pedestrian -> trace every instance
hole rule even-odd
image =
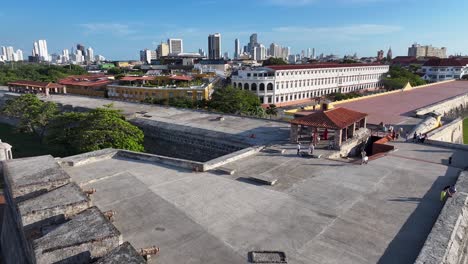
[[[396,139],[398,140],[400,136],[400,132],[397,132],[396,135]]]
[[[314,149],[315,148],[313,144],[314,143],[310,143],[308,151],[309,155],[313,155]]]
[[[457,191],[455,186],[447,185],[449,186],[444,187],[441,193],[440,200],[443,201],[447,200],[449,198],[453,197],[453,196]]]
[[[299,142],[298,141],[297,148],[297,156],[300,156],[301,147],[301,143]]]
[[[428,134],[424,134],[421,138],[420,140],[422,144],[423,143],[424,143],[426,139],[427,135]]]
[[[418,142],[416,141],[417,139],[417,135],[416,130],[413,135],[413,142]]]
[[[368,156],[364,156],[361,161],[361,165],[366,164],[368,164]]]

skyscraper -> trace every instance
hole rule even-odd
[[[181,53],[183,53],[183,40],[181,39],[168,39],[169,50],[169,54],[177,55]]]
[[[16,54],[16,61],[23,61],[24,59],[22,50],[18,49],[15,54]]]
[[[6,61],[14,61],[14,52],[15,54],[14,50],[12,46],[8,46],[7,48],[6,46]]]
[[[257,33],[255,33],[250,36],[250,41],[248,45],[248,52],[251,53],[252,56],[255,60],[255,56],[253,56],[254,49],[258,44],[258,37]]]
[[[257,44],[255,48],[254,49],[254,59],[258,61],[260,61],[265,60],[266,56],[266,49],[264,45],[260,44],[258,46]]]
[[[158,46],[156,51],[157,53],[157,58],[161,58],[162,57],[168,56],[169,52],[169,45],[167,43],[161,42]]]
[[[235,44],[234,59],[236,59],[240,57],[241,51],[240,41],[239,39],[235,39]]]
[[[208,36],[208,58],[211,60],[218,60],[222,58],[221,49],[221,34],[217,33],[213,34]]]
[[[90,46],[87,50],[86,59],[87,62],[93,62],[94,60],[94,51]]]
[[[81,55],[84,56],[86,55],[86,50],[85,46],[81,44],[77,44],[77,50],[80,50],[81,51]]]
[[[47,44],[46,40],[38,40],[39,55],[42,61],[50,61],[48,51]]]
[[[68,49],[64,49],[62,52],[62,63],[66,63],[70,61],[69,51]]]

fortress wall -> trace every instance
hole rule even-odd
[[[458,118],[453,121],[438,128],[428,133],[428,139],[434,141],[439,141],[452,143],[457,144],[463,144],[463,119],[459,118]]]
[[[446,116],[452,111],[461,111],[464,109],[468,108],[468,93],[466,93],[466,94],[454,97],[448,99],[428,106],[421,108],[415,110],[415,115],[421,117],[429,113],[436,112],[444,116]]]
[[[129,120],[135,125],[141,128],[145,135],[145,141],[144,145],[146,151],[153,154],[201,162],[205,162],[240,150],[249,147],[249,145],[239,140],[235,140],[235,136],[229,134],[202,129],[186,126],[172,124],[150,120],[137,119]]]
[[[456,184],[457,192],[453,198],[449,198],[444,206],[425,243],[415,263],[418,264],[452,264],[467,263],[468,260],[466,251],[468,244],[468,171],[462,171]]]
[[[16,159],[1,162],[1,172],[5,182],[4,193],[6,202],[4,212],[1,239],[2,248],[1,252],[2,263],[39,263],[60,263],[64,264],[79,263],[90,263],[95,260],[104,257],[118,258],[120,253],[114,251],[123,243],[121,234],[98,208],[92,206],[92,201],[70,177],[51,155],[30,158]],[[137,261],[131,263],[145,263],[133,247],[127,245],[124,254],[133,254]]]

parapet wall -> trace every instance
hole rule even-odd
[[[96,207],[92,206],[92,201],[60,166],[52,156],[41,156],[32,158],[16,159],[2,162],[2,171],[5,184],[4,191],[6,203],[4,213],[1,237],[2,253],[2,259],[4,263],[45,263],[89,263],[111,254],[118,259],[119,252],[111,251],[123,244],[122,236],[109,220],[109,218]],[[133,255],[136,261],[131,263],[146,263],[140,255],[128,244],[122,254]]]
[[[468,261],[466,249],[468,245],[468,171],[462,171],[456,184],[457,192],[453,198],[449,198],[441,212],[428,237],[415,263],[418,264],[454,264],[465,263]]]
[[[235,136],[229,134],[192,127],[173,124],[151,120],[137,118],[129,121],[142,129],[145,135],[145,148],[147,152],[159,155],[201,162],[205,162],[240,150],[250,146],[240,140],[236,140]]]
[[[458,118],[453,121],[442,126],[434,130],[427,134],[429,140],[435,141],[439,141],[457,144],[463,144],[463,119],[459,118]]]
[[[419,117],[425,116],[426,114],[430,113],[435,112],[442,115],[442,116],[446,116],[449,113],[454,110],[459,111],[468,107],[468,93],[461,95],[450,98],[430,105],[425,107],[420,108],[415,110],[415,115]]]

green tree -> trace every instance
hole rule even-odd
[[[289,64],[281,58],[277,58],[271,57],[270,58],[266,60],[263,62],[263,66],[278,65],[284,65]]]
[[[392,66],[389,71],[387,75],[384,79],[384,87],[388,90],[402,89],[408,82],[413,86],[418,86],[426,84],[426,81],[422,79],[419,75],[417,75],[406,69],[398,66]]]
[[[36,64],[29,64],[15,63],[14,66],[6,65],[0,65],[0,85],[4,85],[11,81],[20,80],[40,81],[47,82],[55,82],[70,75],[77,75],[86,74],[86,70],[81,67],[77,65],[61,66],[54,65]]]
[[[266,112],[266,113],[268,116],[269,114],[270,120],[272,116],[277,116],[278,112],[277,106],[275,104],[271,104],[267,107]]]
[[[129,123],[123,116],[119,110],[112,109],[112,106],[105,106],[105,108],[98,108],[85,113],[72,112],[63,114],[57,117],[52,123],[47,138],[49,143],[65,146],[71,154],[87,152],[107,148],[112,148],[123,149],[140,152],[144,150],[143,144],[144,136],[143,132],[137,127]]]
[[[18,119],[19,121],[17,128],[22,132],[33,133],[38,136],[42,143],[47,128],[51,121],[58,113],[57,104],[50,102],[44,102],[38,99],[35,95],[30,94],[26,94],[14,99],[8,100],[2,112],[9,117]]]
[[[256,112],[261,105],[259,98],[253,93],[249,91],[245,90],[241,90],[233,87],[230,84],[228,87],[216,89],[213,94],[211,99],[208,103],[208,107],[217,111],[225,113],[234,114],[242,114],[251,115]]]
[[[118,67],[113,67],[115,68],[111,68],[107,70],[108,75],[109,74],[116,75],[124,74],[124,72],[122,68]]]

